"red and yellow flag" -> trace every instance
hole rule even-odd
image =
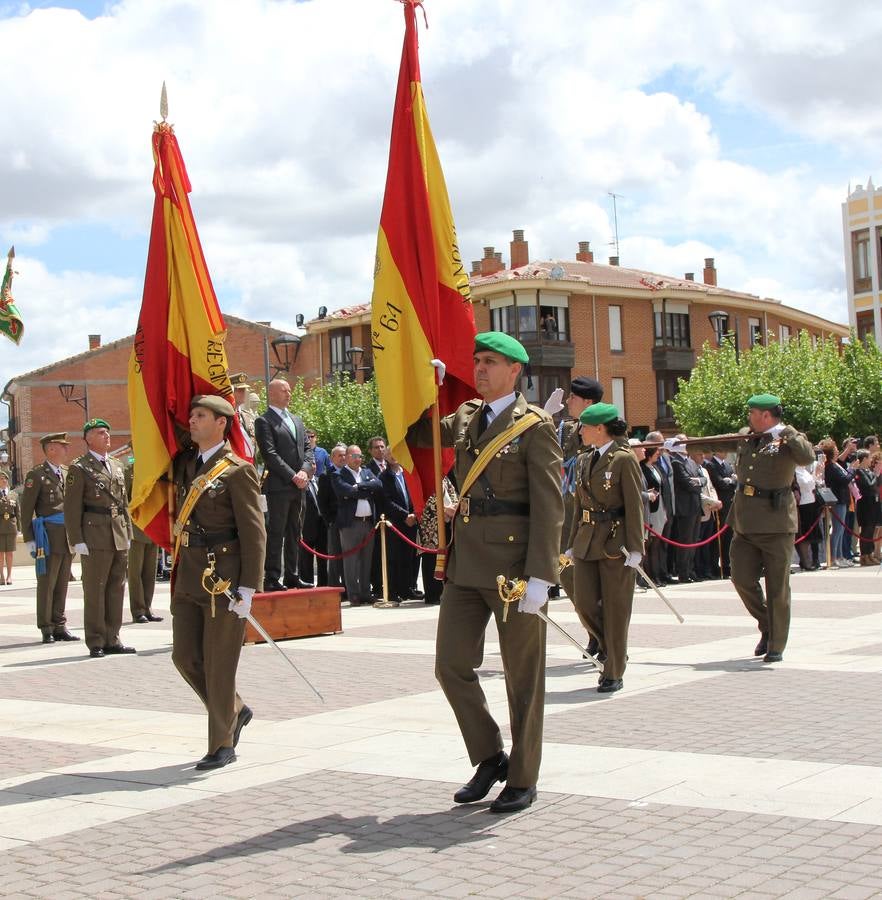
[[[415,507],[420,511],[423,499],[435,491],[432,450],[407,447],[405,432],[437,398],[442,416],[475,395],[473,382],[474,320],[468,275],[463,264],[443,174],[427,116],[420,77],[415,9],[420,0],[404,0],[405,35],[393,118],[388,172],[378,238],[372,308],[372,344],[374,365],[389,444],[399,463],[418,478],[408,479]],[[439,358],[448,366],[445,382],[438,390],[430,360]],[[442,471],[449,470],[454,451],[446,450],[442,458]]]
[[[226,327],[211,282],[188,197],[191,186],[173,129],[165,121],[154,128],[153,141],[155,198],[142,304],[128,374],[128,393],[135,467],[130,509],[134,522],[158,545],[171,548],[171,491],[166,477],[188,427],[190,400],[197,394],[219,394],[234,404],[225,349]],[[250,460],[237,416],[230,437],[234,452]]]

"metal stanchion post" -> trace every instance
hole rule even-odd
[[[833,560],[831,554],[831,520],[830,507],[826,505],[824,509],[825,533],[826,565],[827,570],[833,568]]]
[[[383,595],[382,599],[375,601],[373,605],[376,608],[397,608],[400,603],[391,601],[389,597],[388,572],[387,562],[386,523],[385,515],[381,515],[378,525],[380,533],[380,542]]]

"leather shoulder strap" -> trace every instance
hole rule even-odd
[[[487,444],[475,459],[461,486],[460,495],[465,497],[474,483],[480,476],[491,460],[502,447],[527,430],[542,421],[540,415],[529,409],[518,421],[495,437]]]
[[[231,454],[226,454],[206,473],[195,478],[191,484],[173,527],[175,541],[173,559],[177,558],[184,528],[198,500],[211,484],[218,477],[227,469],[235,464],[235,457]]]

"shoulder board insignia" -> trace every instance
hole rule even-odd
[[[34,480],[32,477],[28,477],[24,485],[28,488],[32,488],[34,485]]]

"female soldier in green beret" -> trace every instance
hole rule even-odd
[[[21,517],[18,500],[9,490],[9,475],[4,471],[0,470],[0,585],[7,584],[12,584],[12,575],[13,557],[18,533],[20,529]]]
[[[632,607],[636,566],[642,558],[644,525],[641,476],[638,462],[626,439],[627,425],[620,417],[618,409],[611,404],[595,403],[580,415],[582,443],[597,449],[582,455],[576,481],[576,507],[567,555],[574,560],[576,602],[586,615],[606,660],[597,691],[607,693],[621,690],[627,655],[627,636]],[[628,556],[621,554],[624,546]]]

